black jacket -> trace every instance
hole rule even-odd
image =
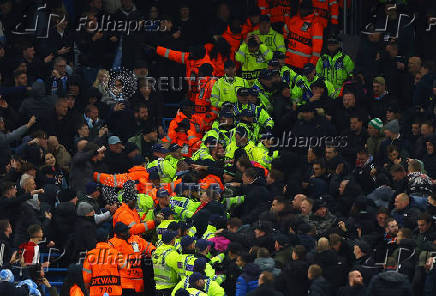
[[[300,260],[291,261],[277,278],[275,282],[276,289],[281,292],[285,295],[300,296],[306,296],[309,286],[309,282],[307,278],[308,263]]]
[[[376,296],[408,296],[413,295],[412,289],[410,284],[406,275],[393,271],[387,271],[382,273],[381,273],[373,278],[370,283],[367,290],[367,295]]]
[[[13,229],[19,217],[20,213],[20,207],[22,203],[31,198],[31,194],[23,194],[12,198],[3,197],[5,196],[0,197],[0,220],[3,219],[8,219],[13,227]]]
[[[11,239],[7,237],[4,233],[0,233],[0,267],[3,268],[8,268],[6,267],[10,265],[9,264],[13,252],[12,243]]]
[[[243,195],[245,195],[244,203],[239,207],[240,212],[240,216],[244,224],[249,224],[258,220],[259,214],[268,209],[272,201],[272,197],[270,193],[266,188],[265,179],[259,176],[252,184],[242,185],[241,188]]]
[[[324,277],[320,276],[312,281],[308,293],[308,295],[313,296],[333,296],[334,294],[333,290],[331,286]]]
[[[362,286],[358,285],[358,286],[349,287],[351,286],[341,287],[338,291],[337,296],[366,296],[366,287],[362,285]]]
[[[97,243],[96,234],[96,229],[97,227],[93,216],[79,216],[76,220],[74,227],[72,250],[71,256],[73,260],[78,260],[81,256],[80,252],[88,251],[94,249]]]
[[[73,233],[76,216],[75,209],[76,211],[76,205],[71,202],[61,202],[57,207],[54,212],[53,223],[54,229],[56,232],[56,245],[62,247]]]
[[[246,294],[248,296],[262,296],[266,295],[273,296],[283,296],[283,294],[275,290],[273,286],[265,284],[263,284],[259,286],[259,287],[252,291]]]

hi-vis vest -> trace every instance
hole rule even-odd
[[[179,278],[177,272],[177,264],[179,260],[180,256],[176,251],[174,246],[163,244],[154,251],[152,258],[154,273],[154,279],[156,283],[156,290],[168,289],[173,288],[178,282]]]

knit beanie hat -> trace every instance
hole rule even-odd
[[[131,180],[127,180],[123,185],[123,191],[122,200],[125,204],[126,203],[130,201],[138,199],[137,198],[137,194],[135,186],[135,182]]]
[[[388,130],[394,134],[398,134],[400,130],[400,128],[399,123],[397,119],[391,121],[384,126],[384,130]]]
[[[370,125],[376,129],[380,131],[383,127],[383,123],[381,119],[379,118],[374,118],[369,122],[369,126]]]

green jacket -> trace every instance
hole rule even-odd
[[[308,102],[313,95],[311,89],[311,85],[321,77],[317,76],[314,77],[313,81],[309,82],[306,76],[301,76],[299,75],[296,79],[296,83],[295,87],[291,90],[291,99],[297,103],[297,105],[302,105]],[[325,83],[327,89],[328,95],[332,98],[336,98],[335,89],[332,83],[326,80]]]
[[[173,196],[170,200],[170,206],[172,210],[176,213],[176,217],[181,220],[185,220],[191,218],[194,214],[195,212],[201,204],[201,202],[197,202],[189,199],[189,198],[181,196]]]
[[[291,90],[294,86],[295,78],[298,74],[292,69],[289,66],[285,65],[280,68],[280,74],[282,81],[289,85],[289,86]]]
[[[279,151],[277,150],[271,151],[267,148],[260,142],[259,142],[257,146],[259,150],[262,150],[263,152],[263,157],[261,161],[259,161],[260,164],[269,170],[271,169],[271,164],[273,159],[275,159],[279,157]]]
[[[269,127],[273,128],[274,126],[274,122],[270,115],[269,114],[263,107],[264,106],[256,106],[255,109],[255,123],[259,124],[261,128]],[[237,118],[242,111],[250,106],[249,104],[243,105],[239,103],[234,105],[234,113]]]
[[[201,148],[195,152],[194,153],[191,158],[193,161],[202,160],[210,160],[215,161],[215,160],[210,153],[208,148],[204,146],[203,147],[199,147]]]
[[[204,144],[204,140],[205,141],[207,137],[211,136],[218,140],[223,140],[225,143],[225,147],[229,144],[231,139],[233,135],[232,134],[233,129],[228,131],[229,130],[220,129],[220,124],[218,120],[215,120],[212,125],[212,128],[208,131],[205,134],[202,139],[202,142],[201,147],[207,148]]]
[[[178,269],[177,264],[180,258],[180,254],[176,250],[175,246],[163,244],[154,251],[152,258],[154,273],[154,279],[156,283],[156,289],[159,290],[172,288],[178,284],[179,278],[177,271]]]
[[[218,282],[212,280],[212,279],[209,278],[205,280],[205,291],[208,296],[224,296],[225,294],[224,289],[220,286]],[[173,290],[171,294],[171,296],[175,296],[176,293],[180,288],[187,289],[189,293],[189,277],[184,277],[176,286]],[[204,296],[204,293],[198,290],[194,290],[196,291],[192,291],[197,294],[191,294],[191,291],[189,295],[193,295]]]
[[[254,161],[261,163],[260,162],[259,160],[262,160],[264,152],[257,147],[253,141],[249,141],[245,147],[244,148],[249,158],[249,160]],[[236,141],[232,141],[229,146],[226,147],[225,159],[229,160],[234,159],[234,156],[235,152],[239,147],[236,146]]]
[[[247,87],[249,86],[248,82],[244,79],[240,77],[235,76],[233,80],[226,76],[219,78],[217,82],[213,86],[211,96],[210,98],[212,106],[221,108],[222,104],[226,102],[235,103],[237,102],[237,98],[236,93],[239,88],[243,87]]]
[[[258,30],[253,31],[252,34],[258,35],[261,42],[267,46],[272,52],[276,51],[280,51],[284,53],[286,52],[286,48],[283,35],[279,33],[271,28],[267,34],[260,34],[260,31]]]
[[[157,167],[159,172],[160,180],[163,183],[169,183],[173,181],[175,177],[176,173],[176,167],[173,167],[172,162],[166,159],[159,158],[147,164],[147,170],[153,168],[153,167]]]
[[[259,97],[260,105],[264,107],[266,111],[270,114],[272,114],[273,108],[271,101],[271,96],[275,93],[266,90],[258,79],[257,78],[254,82],[253,88],[255,88],[257,89],[259,93]]]
[[[235,59],[242,64],[242,78],[246,79],[251,87],[254,81],[258,76],[261,70],[268,67],[267,63],[271,60],[273,56],[273,52],[264,44],[260,44],[258,52],[254,53],[249,53],[248,46],[244,41],[240,46],[238,50],[235,55]]]
[[[343,83],[350,75],[353,71],[355,66],[354,63],[350,57],[342,52],[343,51],[339,51],[332,57],[327,54],[323,54],[316,64],[316,72],[319,76],[332,83],[335,90],[335,97],[337,97],[342,89]]]

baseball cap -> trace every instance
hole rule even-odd
[[[261,15],[259,19],[259,22],[270,22],[270,17],[267,15]]]
[[[161,197],[165,197],[169,196],[169,194],[168,190],[167,190],[163,188],[162,188],[158,190],[156,195],[158,198]]]
[[[196,241],[195,240],[194,238],[188,235],[187,235],[183,237],[182,236],[180,243],[183,249],[184,248],[185,248],[192,244],[192,243]]]
[[[58,194],[58,198],[60,202],[68,202],[70,201],[77,196],[75,191],[71,189],[62,189]]]
[[[248,134],[248,133],[247,129],[241,126],[239,126],[235,129],[235,133],[240,135],[242,138],[247,136]]]
[[[235,67],[235,63],[231,60],[230,59],[224,62],[224,69],[234,68]]]
[[[162,241],[166,244],[170,243],[177,235],[178,234],[174,231],[169,230],[165,230],[162,235]]]
[[[92,212],[94,209],[92,205],[90,203],[86,202],[80,202],[78,206],[76,212],[78,216],[85,216]]]
[[[249,88],[249,93],[252,97],[253,96],[257,97],[259,94],[259,89],[255,87],[251,87],[253,88]]]
[[[333,34],[329,36],[327,40],[327,43],[330,44],[338,44],[340,42],[340,38],[338,38],[338,36]]]
[[[204,271],[206,267],[206,262],[207,264],[206,258],[200,257],[201,258],[197,258],[194,263],[194,270],[197,271]]]
[[[221,110],[219,114],[219,117],[222,118],[234,118],[234,117],[233,113],[229,111]]]
[[[237,96],[247,96],[249,95],[249,91],[248,88],[242,87],[238,89],[237,92]]]
[[[117,234],[125,233],[129,231],[129,229],[127,225],[121,222],[117,222],[115,225],[114,229],[114,233]]]
[[[303,74],[306,75],[310,73],[315,70],[315,66],[311,63],[306,63],[303,68]]]
[[[121,143],[121,141],[119,137],[117,136],[111,136],[110,138],[109,136],[108,143],[109,145],[113,145],[119,143]]]
[[[162,208],[161,212],[165,219],[169,219],[167,218],[171,215],[174,215],[175,213],[171,208],[168,207],[163,209]]]
[[[270,66],[276,68],[274,67],[279,67],[280,65],[280,63],[278,59],[273,59],[269,61],[268,64]]]
[[[306,103],[307,104],[302,105],[298,108],[298,112],[314,112],[315,110],[312,104]]]
[[[204,239],[200,239],[196,241],[195,248],[199,250],[200,251],[204,251],[208,246],[212,246],[211,247],[215,244],[212,242]]]
[[[280,51],[274,51],[273,54],[273,58],[271,59],[284,59],[286,57],[284,53]]]
[[[182,149],[182,147],[176,143],[172,143],[169,147],[168,150],[171,152],[175,152],[179,149]]]
[[[85,187],[86,188],[86,192],[87,194],[91,194],[98,190],[98,184],[94,182],[88,182]]]
[[[156,152],[160,153],[165,154],[169,153],[169,150],[165,148],[164,147],[162,144],[157,144],[153,145],[151,149],[153,153]]]
[[[259,75],[259,79],[263,79],[268,80],[272,79],[273,73],[271,70],[267,69],[262,69]]]
[[[204,275],[198,272],[194,272],[189,278],[189,284],[190,286],[194,286],[197,281],[203,279],[207,279],[207,276]]]

